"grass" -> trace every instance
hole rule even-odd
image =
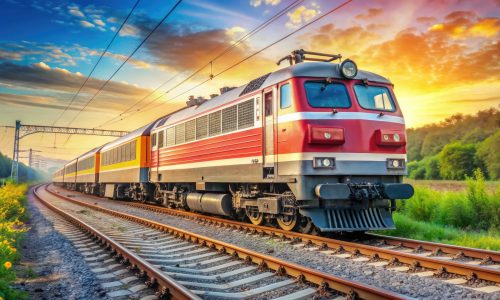
[[[415,193],[413,197],[404,201],[397,201],[397,211],[394,215],[397,230],[381,232],[385,234],[422,240],[445,243],[469,247],[500,250],[500,185],[496,182],[486,182],[480,170],[476,170],[473,177],[459,184],[465,188],[459,191],[455,189],[450,190],[434,189],[430,184],[415,182]],[[457,181],[450,185],[448,181],[442,186],[458,186]]]
[[[400,213],[395,213],[394,218],[396,225],[396,230],[384,231],[378,233],[387,235],[410,238],[412,239],[429,241],[462,246],[475,248],[479,248],[491,250],[500,251],[500,237],[497,232],[488,232],[464,231],[464,230],[439,224],[435,224],[422,221],[416,221],[405,215]]]
[[[24,207],[26,203],[25,194],[27,190],[27,185],[17,185],[8,182],[5,186],[0,187],[0,299],[22,299],[26,298],[26,294],[15,290],[11,288],[11,284],[15,280],[16,276],[15,272],[13,268],[20,256],[17,250],[19,247],[21,237],[26,230],[26,227],[23,222],[27,219],[27,214]]]

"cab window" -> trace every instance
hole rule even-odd
[[[318,108],[349,108],[351,104],[345,85],[338,83],[329,83],[317,81],[309,81],[305,83],[305,89],[308,103],[311,107]]]
[[[290,84],[287,83],[287,84],[281,86],[280,89],[280,108],[283,109],[287,108],[291,106],[291,97]]]
[[[359,103],[361,107],[367,109],[371,110],[388,111],[395,111],[395,105],[391,95],[387,87],[363,85],[359,84],[354,86],[355,93]]]

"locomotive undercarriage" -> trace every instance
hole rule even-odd
[[[312,233],[319,231],[361,231],[394,228],[391,212],[395,207],[395,198],[408,198],[413,191],[408,191],[408,185],[397,183],[402,179],[396,176],[358,177],[331,176],[326,181],[324,176],[302,176],[293,183],[198,183],[130,183],[112,184],[113,192],[106,191],[107,184],[82,186],[81,192],[119,199],[128,199],[141,202],[149,202],[175,209],[191,210],[241,220],[246,220],[256,225],[264,225],[277,226],[285,230]],[[308,194],[305,200],[303,196],[305,190]]]

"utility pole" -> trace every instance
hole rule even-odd
[[[13,155],[11,169],[11,178],[14,182],[18,182],[18,176],[19,166],[18,168],[19,160],[19,142],[20,136],[19,138],[20,133],[21,123],[19,120],[16,120],[15,127],[14,144],[13,151]]]

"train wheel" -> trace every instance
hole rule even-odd
[[[301,217],[300,223],[298,226],[297,231],[298,231],[305,234],[310,234],[315,228],[315,227],[311,219],[307,217]]]
[[[278,224],[281,229],[288,231],[292,231],[296,229],[300,222],[299,221],[300,218],[297,213],[292,214],[294,215],[278,215],[276,219]]]
[[[258,211],[254,211],[246,210],[246,214],[252,224],[257,225],[262,225],[264,222],[264,217],[263,213],[259,213]]]

